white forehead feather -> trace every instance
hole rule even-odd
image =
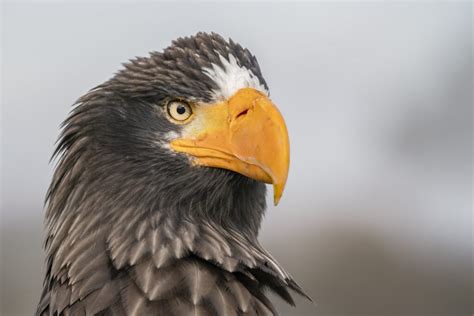
[[[252,73],[252,71],[243,66],[239,66],[235,57],[231,54],[229,54],[228,59],[219,54],[222,67],[212,63],[212,68],[203,68],[203,73],[210,77],[216,84],[218,88],[213,90],[213,96],[214,100],[219,101],[226,100],[236,93],[240,89],[249,87],[260,91],[268,96],[268,92],[262,83],[261,84],[257,76]]]

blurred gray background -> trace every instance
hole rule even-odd
[[[292,150],[291,171],[284,196],[278,207],[269,206],[261,235],[262,242],[316,300],[316,307],[298,298],[296,310],[280,304],[283,315],[473,315],[472,208],[472,2],[335,2],[306,3],[150,2],[20,3],[4,2],[2,9],[2,92],[1,131],[2,135],[1,258],[1,315],[31,315],[39,298],[43,274],[43,199],[54,167],[48,163],[61,123],[75,100],[89,89],[109,78],[129,58],[167,47],[172,39],[201,31],[216,31],[245,45],[257,56],[275,102],[281,109],[289,128]]]

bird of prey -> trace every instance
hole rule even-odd
[[[289,141],[284,119],[269,97],[269,91],[256,59],[246,48],[215,33],[199,33],[193,36],[176,39],[166,50],[130,60],[110,79],[79,98],[65,122],[54,154],[57,164],[46,199],[46,270],[42,294],[36,315],[273,315],[278,313],[267,296],[267,291],[275,293],[288,303],[294,305],[289,289],[306,296],[293,279],[259,243],[257,237],[265,208],[266,182],[273,185],[275,204],[280,199],[287,179],[289,164]]]

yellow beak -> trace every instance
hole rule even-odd
[[[171,142],[171,148],[176,151],[191,155],[195,164],[203,166],[227,169],[256,180],[272,184],[274,188],[274,202],[276,206],[284,190],[288,174],[289,166],[289,140],[286,126],[282,116],[274,104],[263,94],[253,88],[244,88],[235,93],[229,100],[210,105],[202,105],[195,109],[192,119],[183,130],[182,137]]]

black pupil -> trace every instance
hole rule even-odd
[[[182,115],[183,114],[186,112],[186,107],[183,105],[179,105],[176,110],[178,114]]]

